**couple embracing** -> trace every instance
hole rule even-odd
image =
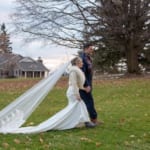
[[[58,112],[57,113],[41,123],[35,126],[18,127],[18,128],[9,127],[5,129],[2,133],[20,133],[27,134],[44,132],[54,130],[63,130],[75,128],[80,126],[81,124],[87,127],[92,128],[101,123],[103,122],[97,122],[97,113],[95,109],[93,96],[92,95],[92,61],[90,56],[93,52],[93,46],[90,44],[85,44],[84,46],[84,50],[81,56],[82,57],[78,57],[74,58],[71,62],[72,66],[69,73],[69,84],[66,95],[67,95],[68,100],[68,104],[65,108]],[[17,115],[13,123],[16,123],[17,117]]]
[[[70,101],[73,98],[70,98],[71,92],[75,97],[75,99],[81,101],[82,101],[83,99],[84,103],[82,107],[81,109],[83,109],[85,113],[84,114],[83,116],[86,116],[85,122],[85,126],[88,127],[96,127],[94,126],[104,123],[97,120],[97,113],[94,104],[94,100],[92,94],[92,77],[93,73],[92,68],[92,61],[91,56],[93,52],[93,45],[89,43],[86,43],[83,48],[83,52],[81,55],[81,57],[77,57],[72,60],[72,68],[70,69],[69,80],[69,87],[67,93],[68,100]],[[84,104],[85,104],[86,108],[85,110]],[[88,111],[88,113],[86,112]],[[80,113],[79,115],[81,115]],[[87,108],[87,111],[86,110]]]

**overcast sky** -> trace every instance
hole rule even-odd
[[[13,37],[11,34],[10,36],[10,40],[12,43],[13,53],[21,54],[23,56],[28,56],[32,58],[36,59],[40,56],[44,61],[45,65],[49,68],[54,68],[56,63],[57,66],[61,61],[62,61],[67,58],[67,57],[77,53],[77,50],[59,46],[54,45],[44,46],[42,43],[38,42],[34,42],[30,44],[27,45],[25,44],[21,41],[21,37]],[[9,29],[11,32],[11,27],[9,26],[10,20],[11,22],[10,16],[14,10],[15,5],[14,0],[0,0],[0,24],[2,24],[4,22],[6,25],[7,32],[9,33]]]

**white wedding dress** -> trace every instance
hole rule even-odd
[[[89,118],[87,110],[85,105],[83,101],[82,100],[80,101],[77,100],[72,93],[73,88],[70,86],[67,91],[68,103],[68,105],[63,109],[51,117],[47,120],[36,126],[21,127],[13,130],[11,127],[9,130],[9,128],[4,132],[11,133],[26,133],[24,134],[30,133],[28,134],[34,133],[38,133],[50,130],[62,130],[69,129],[77,127],[81,124],[84,124],[84,122],[89,122]]]
[[[84,124],[84,122],[89,122],[89,118],[87,110],[85,105],[83,101],[81,100],[77,100],[74,94],[74,87],[70,85],[69,86],[66,94],[68,99],[68,105],[63,109],[45,121],[39,124],[40,125],[33,126],[21,127],[21,125],[25,122],[24,117],[25,112],[21,111],[23,110],[15,109],[9,118],[8,116],[6,120],[3,116],[5,115],[1,115],[0,117],[2,118],[1,120],[0,133],[6,134],[7,133],[11,133],[15,134],[19,133],[28,134],[44,132],[50,130],[62,130],[69,129],[77,127],[81,124],[85,125]],[[2,121],[3,121],[5,120],[4,125],[3,125]],[[3,111],[7,110],[7,108]],[[3,112],[0,114],[4,114]]]

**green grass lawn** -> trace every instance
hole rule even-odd
[[[37,134],[31,134],[27,135],[21,134],[0,134],[0,150],[6,150],[4,149],[15,150],[149,150],[150,148],[150,78],[136,78],[134,79],[125,79],[97,81],[94,82],[94,88],[93,93],[95,100],[95,105],[98,112],[98,118],[104,121],[104,125],[91,129],[84,128],[74,129],[63,131],[53,131]],[[67,99],[65,94],[67,87],[67,82],[66,86],[58,85],[51,91],[45,99],[27,121],[25,125],[29,125],[31,124],[35,125],[43,121],[57,112],[63,108],[67,105]],[[23,80],[15,80],[0,80],[0,109],[1,109],[8,104],[26,90],[33,84],[38,81],[37,80],[31,84],[28,84],[28,82]]]

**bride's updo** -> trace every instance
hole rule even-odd
[[[78,63],[82,62],[82,59],[81,58],[77,56],[78,57],[73,58],[71,61],[72,66],[76,66]]]

